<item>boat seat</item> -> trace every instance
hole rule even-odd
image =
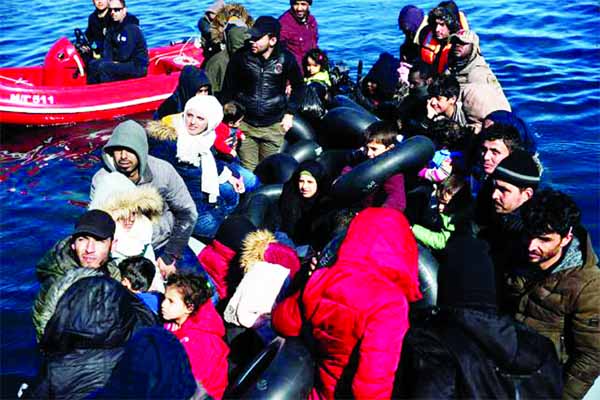
[[[149,67],[149,73],[157,74],[158,73],[168,73],[181,71],[185,66],[190,65],[199,66],[200,62],[194,58],[184,54],[179,55],[170,55],[162,57],[158,57],[152,61]]]

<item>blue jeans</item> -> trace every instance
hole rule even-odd
[[[257,176],[249,170],[245,168],[237,161],[234,161],[227,165],[233,172],[237,172],[243,180],[246,191],[247,194],[257,189],[261,184]]]

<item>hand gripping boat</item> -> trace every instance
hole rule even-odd
[[[187,65],[200,65],[203,59],[201,48],[192,41],[158,48],[150,49],[148,72],[146,77],[91,85],[86,84],[86,74],[83,60],[76,48],[67,38],[63,37],[54,44],[49,51],[42,66],[30,67],[0,68],[0,123],[5,124],[34,125],[56,125],[108,119],[157,109],[164,99],[170,96],[176,87],[181,69]]]

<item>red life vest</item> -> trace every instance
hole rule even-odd
[[[446,70],[448,63],[448,57],[452,46],[449,41],[443,48],[439,42],[434,36],[433,31],[429,30],[424,39],[421,45],[421,59],[428,64],[433,65],[440,74]]]

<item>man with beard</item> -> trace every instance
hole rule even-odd
[[[314,16],[310,14],[310,8],[312,4],[312,0],[290,0],[290,8],[278,18],[281,25],[280,42],[285,47],[293,54],[296,59],[299,68],[302,68],[302,59],[306,52],[314,48],[318,48],[318,27],[317,22]]]
[[[181,257],[183,250],[187,245],[198,216],[195,204],[183,180],[172,165],[166,161],[149,155],[147,137],[144,128],[133,120],[128,120],[119,124],[113,131],[110,139],[104,147],[102,156],[105,166],[93,175],[90,194],[90,201],[94,200],[96,186],[103,176],[115,171],[123,174],[137,186],[150,186],[157,189],[164,201],[164,208],[158,223],[154,225],[154,231],[152,237],[152,245],[155,250],[161,249],[161,254],[157,259],[157,265],[164,277],[174,272],[176,260]]]
[[[474,31],[462,30],[450,36],[452,50],[449,57],[449,69],[452,75],[455,76],[460,86],[460,95],[459,99],[462,103],[468,124],[477,133],[481,132],[483,120],[492,112],[499,110],[511,111],[510,105],[504,94],[499,82],[482,55],[479,43],[479,37]]]
[[[564,389],[562,399],[579,399],[584,397],[600,373],[600,273],[589,235],[580,223],[580,210],[570,197],[563,193],[548,189],[539,192],[526,204],[522,207],[521,214],[525,240],[524,245],[527,255],[527,262],[506,277],[509,311],[515,315],[516,319],[528,325],[553,341],[563,367]]]
[[[250,30],[250,46],[235,52],[227,67],[220,100],[224,104],[231,100],[238,100],[247,110],[245,119],[240,128],[247,133],[247,138],[242,143],[238,152],[242,166],[252,171],[260,161],[270,155],[278,152],[283,143],[284,135],[293,125],[293,114],[297,105],[296,98],[303,83],[298,66],[293,55],[279,45],[280,24],[277,19],[269,16],[260,16]],[[292,91],[290,99],[286,95],[286,86],[289,81]]]

